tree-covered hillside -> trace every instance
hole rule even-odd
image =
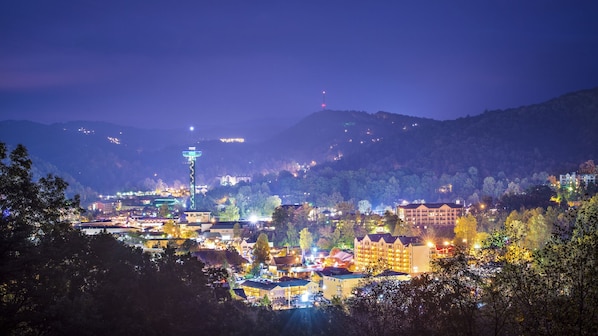
[[[0,122],[0,140],[13,147],[20,143],[28,147],[40,176],[51,171],[65,177],[75,191],[84,195],[93,190],[103,193],[111,193],[119,190],[152,188],[159,180],[169,184],[186,185],[188,168],[180,152],[193,144],[204,153],[198,161],[198,183],[214,186],[222,175],[262,177],[284,171],[303,176],[311,183],[294,183],[302,189],[292,191],[302,194],[341,192],[344,199],[367,199],[383,203],[401,198],[411,200],[421,198],[431,200],[459,197],[465,198],[483,190],[487,178],[493,178],[498,194],[511,184],[523,181],[545,182],[547,176],[574,171],[580,163],[598,158],[598,88],[565,95],[543,103],[500,111],[488,111],[477,116],[441,121],[381,112],[372,114],[353,111],[318,111],[288,129],[276,130],[277,135],[263,142],[223,143],[216,139],[195,138],[182,131],[140,130],[100,123],[80,122],[50,125],[10,121]],[[449,187],[453,195],[437,191]],[[393,188],[387,192],[379,192],[383,188]]]
[[[453,174],[475,166],[481,175],[496,176],[501,172],[513,178],[520,178],[543,171],[551,173],[576,168],[579,163],[597,156],[598,150],[595,145],[598,135],[594,130],[598,128],[598,88],[569,94],[544,103],[500,111],[489,111],[477,116],[439,122],[424,123],[407,133],[397,132],[379,142],[366,141],[362,149],[337,164],[344,169],[354,170],[361,168],[386,170],[393,167],[406,167],[415,171]]]

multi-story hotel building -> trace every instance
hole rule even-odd
[[[456,225],[457,218],[463,215],[463,205],[452,203],[424,203],[420,204],[415,204],[399,205],[397,208],[397,216],[406,223],[411,224],[412,226],[426,229],[429,227],[447,227]]]
[[[430,249],[427,245],[423,243],[419,237],[393,236],[388,233],[383,234],[369,234],[361,238],[355,238],[354,245],[354,258],[357,271],[363,271],[375,264],[382,264],[389,269],[394,271],[408,273],[417,273],[430,271]]]

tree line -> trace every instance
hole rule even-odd
[[[109,235],[86,236],[71,227],[69,219],[80,211],[78,197],[65,198],[66,182],[52,175],[33,181],[31,171],[31,162],[24,147],[19,146],[10,153],[0,143],[0,330],[7,335],[118,335],[123,334],[172,335],[210,334],[221,335],[519,335],[594,335],[598,330],[598,267],[598,197],[587,199],[574,208],[563,209],[516,211],[486,239],[478,254],[467,252],[437,262],[434,272],[415,277],[411,282],[374,281],[364,282],[353,298],[320,308],[274,311],[267,307],[250,307],[223,294],[216,284],[221,283],[227,272],[210,269],[189,255],[175,253],[169,248],[162,254],[147,254],[126,246]],[[551,218],[548,236],[534,232],[542,218]]]

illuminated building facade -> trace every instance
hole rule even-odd
[[[382,268],[399,272],[410,273],[428,272],[430,268],[430,249],[427,245],[423,243],[419,237],[393,236],[388,233],[384,234],[370,234],[360,238],[355,238],[354,245],[354,258],[357,271],[364,271],[375,265]]]
[[[354,288],[358,287],[365,277],[365,274],[360,274],[356,273],[354,274],[348,274],[334,275],[324,276],[322,281],[323,285],[322,287],[323,297],[331,301],[334,297],[336,297],[343,299],[347,298],[351,296]]]
[[[318,284],[307,280],[295,279],[294,280],[277,282],[264,282],[249,280],[244,281],[240,286],[244,291],[250,301],[258,300],[266,296],[272,301],[281,300],[288,302],[292,298],[306,294],[313,294],[318,292],[319,288]]]
[[[211,221],[211,213],[212,212],[208,211],[190,210],[192,211],[186,211],[184,212],[187,224],[188,223],[210,223]]]
[[[463,215],[463,204],[447,203],[423,203],[421,204],[415,204],[399,205],[397,208],[397,216],[406,223],[410,224],[414,227],[418,227],[426,229],[429,227],[447,227],[456,225],[457,218]]]
[[[559,183],[561,187],[577,187],[583,182],[584,185],[587,186],[591,183],[596,185],[596,174],[585,174],[577,175],[574,171],[573,173],[562,175],[559,176]]]
[[[249,176],[237,176],[226,175],[218,177],[220,178],[220,184],[224,186],[233,186],[241,182],[251,182],[251,177]]]

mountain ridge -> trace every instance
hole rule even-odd
[[[495,176],[502,174],[517,178],[540,172],[555,173],[574,169],[582,162],[597,157],[598,130],[598,87],[565,94],[542,103],[501,110],[487,111],[478,115],[442,121],[387,112],[337,111],[326,110],[313,113],[287,128],[271,131],[268,139],[243,143],[223,143],[215,139],[194,139],[187,130],[146,130],[112,124],[81,121],[47,125],[24,121],[0,121],[0,141],[12,146],[21,143],[27,147],[42,176],[47,169],[55,174],[61,172],[69,177],[68,181],[79,189],[87,188],[104,193],[131,188],[141,188],[150,180],[161,179],[170,184],[187,179],[187,167],[180,152],[193,144],[204,153],[198,161],[198,184],[218,185],[218,176],[233,175],[275,174],[282,170],[297,171],[302,169],[313,174],[329,169],[336,171],[366,170],[373,172],[389,172],[442,175],[460,173],[474,166],[481,176]]]

